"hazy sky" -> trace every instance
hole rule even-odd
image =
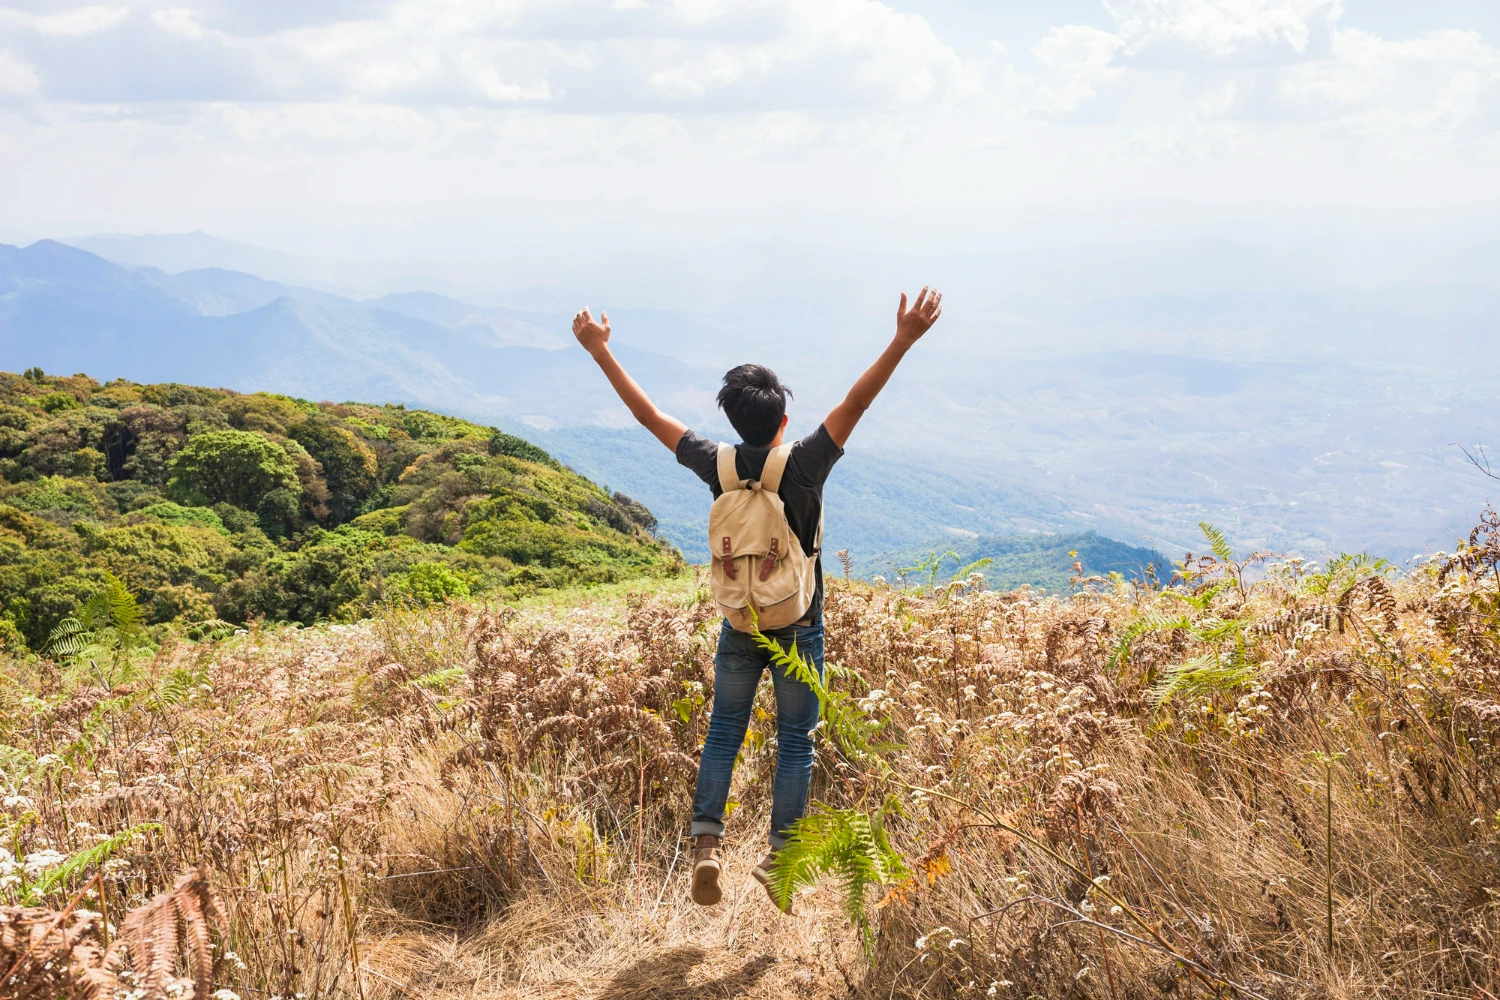
[[[0,237],[109,231],[166,232],[199,228],[295,250],[384,253],[399,247],[476,254],[542,243],[634,244],[743,235],[955,245],[1044,220],[1061,205],[1108,205],[1162,198],[1228,205],[1435,207],[1491,206],[1500,169],[1500,4],[1492,0],[602,0],[167,0],[77,5],[59,0],[0,0]]]

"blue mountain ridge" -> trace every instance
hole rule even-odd
[[[545,348],[568,318],[474,305],[428,292],[405,292],[362,301],[213,267],[172,274],[150,267],[122,267],[84,250],[44,239],[25,248],[0,245],[0,369],[90,373],[142,382],[168,381],[283,393],[318,400],[400,402],[497,424],[538,442],[585,475],[642,500],[660,516],[663,533],[690,558],[707,558],[703,534],[708,496],[696,479],[639,429],[591,425],[544,429],[526,416],[536,400],[590,417],[599,411],[609,389],[583,351]],[[915,456],[895,466],[871,455],[851,454],[829,486],[828,549],[851,548],[861,568],[874,570],[882,553],[979,535],[992,536],[1066,521],[1066,502]],[[660,354],[620,345],[616,351],[644,385],[686,387],[716,376]]]

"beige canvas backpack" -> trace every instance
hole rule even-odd
[[[709,540],[712,557],[711,583],[716,602],[732,627],[743,632],[753,631],[749,607],[753,604],[761,630],[780,628],[796,623],[810,608],[816,589],[816,554],[809,557],[788,522],[778,490],[793,445],[783,445],[769,452],[760,480],[739,480],[736,468],[736,446],[721,443],[717,454],[721,494],[712,505],[709,520]],[[821,546],[821,523],[815,545]]]

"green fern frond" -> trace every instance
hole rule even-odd
[[[29,751],[21,748],[0,744],[0,774],[13,781],[24,775],[33,773],[37,766],[37,757]]]
[[[1122,629],[1114,649],[1107,662],[1110,669],[1117,670],[1122,663],[1128,659],[1134,642],[1143,634],[1181,629],[1188,630],[1192,628],[1192,623],[1185,615],[1172,617],[1166,616],[1153,610],[1142,615]]]
[[[785,910],[798,889],[813,886],[824,876],[833,876],[841,887],[845,916],[859,932],[867,957],[871,956],[873,943],[868,914],[869,890],[896,883],[910,875],[902,856],[891,847],[884,828],[886,815],[900,810],[894,796],[870,815],[851,809],[837,809],[815,802],[811,813],[795,822],[785,846],[778,852],[769,874],[770,889],[777,903]]]
[[[1307,591],[1324,597],[1337,588],[1341,582],[1347,580],[1347,585],[1343,588],[1345,593],[1362,579],[1369,576],[1388,576],[1397,571],[1397,567],[1383,558],[1367,553],[1350,554],[1342,553],[1330,559],[1321,571],[1309,575],[1306,584]]]
[[[795,641],[789,650],[782,647],[780,643],[759,630],[757,614],[752,606],[749,610],[753,628],[752,637],[756,644],[768,653],[772,662],[792,678],[808,686],[818,698],[822,722],[839,751],[851,760],[866,760],[878,749],[871,744],[871,739],[885,724],[884,720],[872,719],[858,708],[846,693],[831,691],[813,666],[799,654]]]
[[[212,618],[188,624],[183,628],[184,635],[190,640],[197,642],[218,642],[233,635],[237,627],[233,623],[216,618]]]
[[[971,574],[988,567],[994,562],[993,557],[985,557],[973,561],[959,568],[954,574],[952,580],[964,580]]]
[[[1232,561],[1233,555],[1233,550],[1223,532],[1208,522],[1204,521],[1199,524],[1200,529],[1208,540],[1212,551],[1216,558],[1222,563],[1228,563]]]
[[[72,658],[86,646],[88,632],[83,624],[77,617],[64,618],[50,633],[42,651],[48,655],[63,658]]]
[[[432,671],[415,678],[410,682],[413,686],[441,694],[447,692],[465,676],[465,670],[461,665]]]
[[[131,827],[93,846],[70,855],[59,867],[48,872],[25,888],[22,893],[23,905],[31,905],[39,902],[55,889],[65,884],[75,874],[91,866],[104,863],[129,844],[137,837],[149,832],[159,832],[162,828],[160,823],[146,822]]]
[[[48,655],[71,661],[93,660],[97,662],[112,661],[118,653],[129,654],[146,646],[147,638],[144,614],[128,589],[114,574],[106,574],[105,587],[86,600],[76,616],[64,619],[50,634],[44,650]]]
[[[1222,579],[1207,587],[1197,594],[1187,593],[1176,590],[1163,591],[1166,598],[1185,603],[1201,612],[1209,609],[1216,598],[1233,584],[1232,580]]]
[[[106,587],[104,594],[107,600],[109,621],[119,636],[123,647],[130,648],[140,643],[144,639],[145,625],[145,616],[136,599],[124,583],[112,574],[106,574]]]
[[[177,668],[170,672],[157,687],[152,700],[156,708],[163,708],[181,704],[189,700],[192,696],[206,681],[205,673],[201,670],[186,668]]]
[[[1154,710],[1159,709],[1173,697],[1181,695],[1190,696],[1229,692],[1248,682],[1256,674],[1257,666],[1243,659],[1243,650],[1236,650],[1226,663],[1217,653],[1205,654],[1166,668],[1157,683],[1150,689],[1149,696]]]
[[[1252,622],[1248,619],[1222,619],[1211,615],[1200,618],[1189,630],[1195,639],[1206,644],[1221,645],[1226,642],[1239,640]]]

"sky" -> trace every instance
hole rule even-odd
[[[1490,0],[399,0],[170,0],[88,3],[0,0],[0,238],[203,230],[296,252],[375,256],[400,251],[475,257],[548,249],[707,244],[742,237],[932,250],[981,245],[1083,219],[1117,219],[1122,227],[1264,211],[1369,210],[1449,218],[1494,211],[1500,164],[1500,4]]]

